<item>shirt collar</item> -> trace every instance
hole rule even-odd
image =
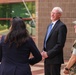
[[[53,28],[55,24],[58,20],[55,21],[51,23],[53,23],[52,28]]]
[[[56,22],[59,20],[55,20],[57,21],[51,22],[55,25]]]

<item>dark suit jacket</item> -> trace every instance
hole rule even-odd
[[[42,57],[33,40],[31,39],[33,38],[28,38],[30,39],[26,41],[21,47],[17,48],[16,47],[16,43],[13,43],[11,47],[9,49],[9,42],[6,43],[2,42],[0,44],[0,53],[1,51],[0,55],[0,59],[1,63],[0,68],[0,75],[33,75],[31,73],[30,64],[33,65],[38,62],[42,59]],[[32,53],[34,57],[33,58],[29,58],[30,54],[31,53]],[[3,40],[3,37],[2,38]]]
[[[66,25],[59,20],[58,20],[52,30],[49,37],[48,38],[46,44],[46,48],[43,49],[47,52],[48,56],[49,57],[45,59],[45,62],[49,64],[60,64],[64,62],[63,59],[63,49],[66,39],[67,30]],[[46,37],[45,36],[45,38],[46,38]],[[45,40],[44,41],[45,43]]]

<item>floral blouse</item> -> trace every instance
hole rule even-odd
[[[76,62],[71,68],[69,74],[70,75],[76,75]],[[75,39],[72,49],[72,54],[76,55],[76,41]]]

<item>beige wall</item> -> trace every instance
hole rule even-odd
[[[37,30],[37,36],[38,42],[37,43],[40,50],[41,51],[43,47],[42,48],[43,44],[43,40],[45,35],[46,29],[48,25],[51,21],[50,20],[50,11],[51,11],[53,7],[58,6],[62,8],[63,10],[63,14],[61,19],[66,25],[68,29],[67,38],[66,43],[64,49],[64,55],[65,59],[68,59],[70,57],[71,51],[71,49],[74,39],[75,41],[76,35],[74,32],[74,30],[73,26],[72,21],[76,20],[76,0],[71,0],[73,1],[69,0],[36,0],[37,4],[36,3],[37,12],[36,10],[37,15],[36,13],[37,17],[37,28],[38,32]]]

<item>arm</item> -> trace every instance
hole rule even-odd
[[[76,55],[72,54],[72,55],[67,64],[64,70],[64,73],[67,74],[69,73],[69,70],[73,65],[76,61]],[[66,68],[67,68],[67,69],[66,70]]]
[[[68,62],[64,70],[65,75],[66,74],[69,73],[69,70],[73,65],[76,61],[76,49],[74,47],[73,50],[71,57]]]
[[[76,61],[76,55],[72,54],[72,55],[68,62],[66,66],[69,70],[70,69]]]
[[[39,62],[39,60],[40,62],[42,58],[41,54],[35,44],[33,40],[31,38],[30,45],[30,50],[32,53],[33,57],[29,59],[29,63],[32,65],[34,65],[34,64]]]

